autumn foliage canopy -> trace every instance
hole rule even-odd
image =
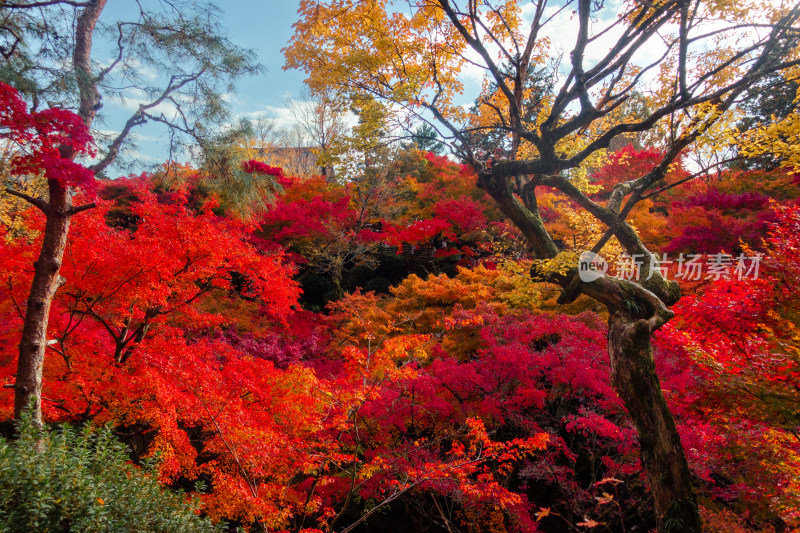
[[[753,162],[764,136],[791,140],[791,114],[753,129],[732,161],[708,164],[704,134],[729,152],[739,86],[725,86],[750,65],[739,56],[702,55],[697,61],[720,75],[677,74],[652,94],[611,94],[617,84],[633,88],[643,75],[627,69],[628,55],[584,73],[578,53],[561,94],[543,72],[549,42],[532,45],[500,65],[472,108],[455,104],[472,31],[521,37],[521,20],[506,5],[489,14],[490,27],[461,29],[469,15],[417,4],[411,17],[385,12],[385,3],[332,2],[339,25],[364,23],[365,47],[338,34],[339,51],[330,51],[330,27],[312,23],[320,3],[304,1],[287,58],[298,69],[320,60],[309,81],[315,90],[328,80],[360,120],[339,150],[359,153],[335,175],[327,158],[322,175],[293,176],[246,141],[219,149],[229,167],[169,161],[158,169],[111,180],[87,169],[96,152],[86,120],[63,108],[30,110],[14,88],[0,82],[0,132],[4,183],[41,194],[14,192],[0,204],[0,415],[0,431],[17,445],[0,442],[0,460],[29,441],[32,452],[65,453],[42,427],[16,437],[14,398],[31,287],[47,266],[53,278],[42,369],[41,411],[45,424],[82,427],[81,458],[95,457],[106,442],[126,475],[175,508],[223,531],[338,532],[448,532],[670,531],[678,526],[658,507],[651,449],[640,413],[630,408],[616,357],[636,350],[613,339],[643,337],[644,371],[655,384],[679,460],[688,473],[691,510],[711,532],[800,531],[800,176],[790,154],[766,169]],[[376,141],[390,128],[379,98],[432,114],[451,127],[452,154],[435,155],[408,143],[387,149]],[[690,16],[669,3],[625,7],[631,47],[670,21],[688,31]],[[579,255],[597,244],[609,263],[602,295],[576,274]],[[653,286],[625,273],[622,258],[644,243],[661,262]],[[63,217],[63,255],[49,264],[41,259],[56,217]],[[716,258],[715,273],[681,278],[690,258]],[[662,73],[686,60],[688,41],[678,39]],[[67,199],[64,213],[48,208],[44,183]],[[92,492],[89,504],[103,506],[115,496]],[[586,83],[587,75],[605,98],[570,83]],[[593,3],[582,0],[579,11],[588,25]],[[515,68],[537,82],[511,79]],[[532,112],[553,105],[552,118]],[[711,10],[733,17],[723,4]],[[373,101],[352,87],[374,92]],[[665,116],[676,121],[662,132]],[[398,42],[386,36],[404,30]]]

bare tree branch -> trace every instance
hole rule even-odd
[[[15,190],[11,188],[6,188],[5,191],[9,194],[20,198],[25,200],[42,211],[43,213],[48,214],[50,209],[49,205],[44,199],[37,197],[33,197],[29,195]]]
[[[9,9],[22,9],[42,7],[57,5],[67,5],[75,7],[87,7],[92,1],[87,1],[83,2],[75,0],[48,0],[46,1],[39,1],[27,3],[4,3],[1,7]]]

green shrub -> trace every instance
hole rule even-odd
[[[14,441],[0,440],[0,532],[205,532],[216,531],[210,521],[197,515],[198,501],[160,486],[151,466],[141,470],[129,462],[124,445],[114,438],[108,429],[80,431],[67,427],[50,431],[36,428],[26,419],[18,425],[19,438]]]

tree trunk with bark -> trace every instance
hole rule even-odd
[[[41,408],[42,378],[43,365],[47,341],[47,331],[50,307],[55,294],[64,281],[60,274],[60,269],[67,241],[72,205],[70,193],[66,187],[56,180],[48,179],[49,205],[44,213],[47,219],[41,251],[38,260],[34,263],[35,271],[31,289],[27,302],[21,341],[19,347],[19,356],[15,387],[15,417],[19,419],[24,409],[32,408],[32,421],[39,426],[43,423]]]
[[[654,499],[658,530],[665,532],[701,532],[701,526],[691,480],[691,475],[684,451],[672,417],[661,389],[655,369],[651,345],[652,330],[647,321],[633,317],[622,311],[612,311],[609,319],[608,346],[612,371],[612,384],[622,400],[636,427],[642,462]]]
[[[702,532],[701,521],[692,484],[692,476],[674,420],[662,391],[656,371],[651,342],[653,334],[675,315],[666,306],[675,303],[679,297],[676,283],[653,275],[646,287],[632,281],[606,277],[580,284],[580,291],[604,304],[609,311],[608,332],[608,349],[612,372],[612,385],[622,400],[637,432],[642,464],[653,496],[658,532]],[[560,280],[563,287],[567,285],[566,279]]]

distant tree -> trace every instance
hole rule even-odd
[[[418,149],[428,152],[432,152],[436,155],[442,155],[445,149],[444,144],[439,141],[438,133],[434,127],[427,123],[423,123],[416,129],[412,139]]]
[[[334,167],[341,149],[343,138],[348,130],[345,118],[346,109],[338,98],[330,91],[323,90],[312,92],[306,89],[298,99],[289,102],[290,109],[310,142],[310,147],[316,152],[318,165],[321,173],[329,181],[334,180]]]
[[[263,131],[264,123],[242,120],[237,124],[202,141],[199,157],[201,161],[198,184],[202,193],[217,195],[222,209],[244,219],[248,219],[265,211],[275,198],[275,194],[280,191],[279,177],[284,174],[260,172],[251,167],[245,168],[245,162],[254,160],[254,153],[259,154],[261,144],[257,137],[259,129]],[[275,160],[274,155],[265,157],[261,155],[258,160]],[[271,153],[276,148],[270,147]],[[180,183],[180,176],[176,181]]]

